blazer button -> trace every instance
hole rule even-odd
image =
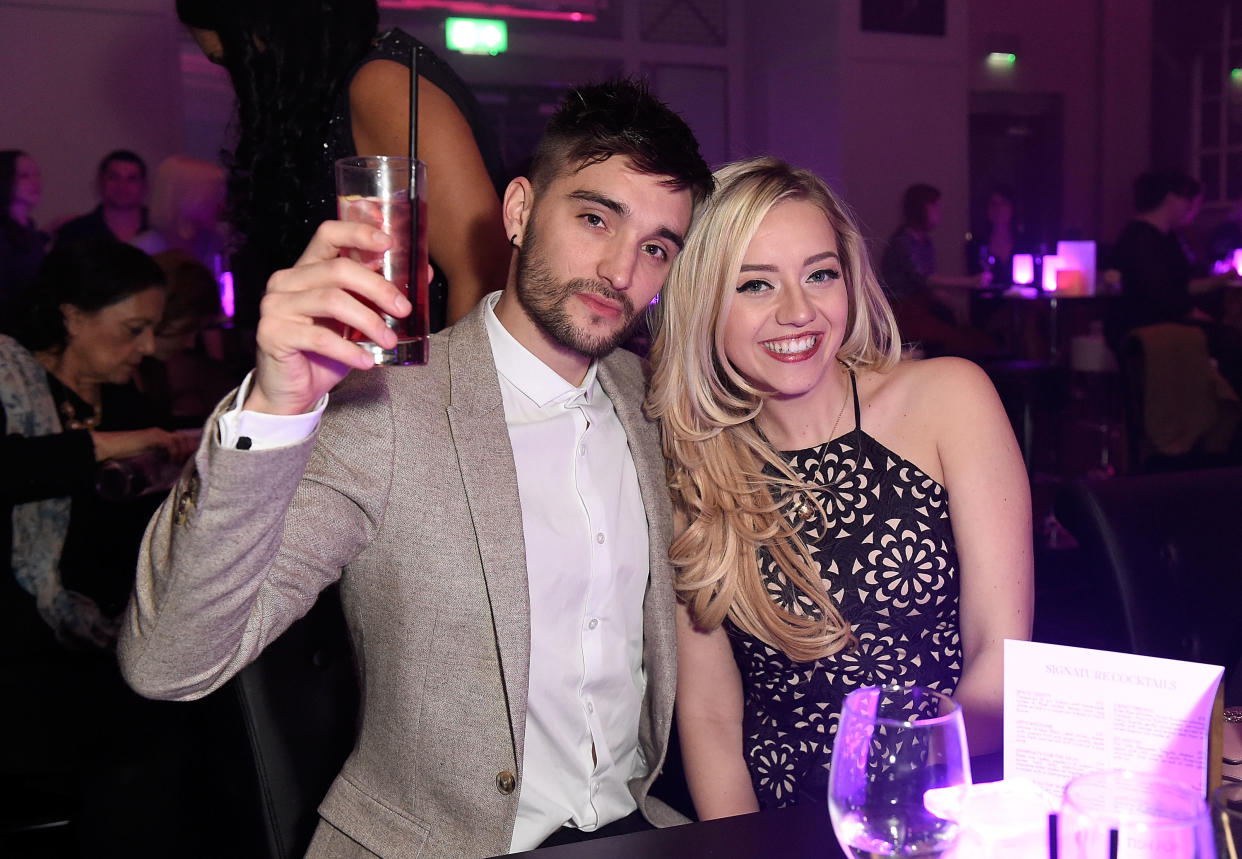
[[[496,785],[499,792],[505,795],[512,794],[516,787],[516,778],[509,770],[504,770],[496,775]]]

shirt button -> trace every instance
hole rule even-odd
[[[499,792],[505,795],[512,794],[516,787],[516,778],[509,770],[503,770],[496,775],[496,785]]]
[[[599,544],[603,544],[605,541],[605,536],[602,532],[598,532],[596,536],[596,542]]]
[[[586,708],[588,713],[593,713],[594,709],[593,702],[589,700],[586,703]]]
[[[594,630],[598,625],[600,621],[596,618],[592,618],[588,624],[588,629]]]
[[[591,783],[591,791],[593,795],[598,794],[600,786],[599,782],[597,781]]]
[[[587,451],[585,444],[579,446],[579,452],[580,456],[585,456]]]

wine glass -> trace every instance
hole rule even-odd
[[[1071,780],[1064,789],[1059,827],[1059,855],[1065,859],[1210,859],[1214,856],[1211,825],[1201,787],[1191,786],[1149,774],[1118,770],[1087,773]]]
[[[940,856],[952,847],[958,836],[959,822],[933,813],[924,802],[925,792],[967,784],[972,780],[961,709],[950,696],[926,687],[881,686],[860,688],[846,696],[834,744],[829,776],[828,801],[833,829],[845,853],[855,859],[877,856]]]
[[[1242,783],[1225,783],[1213,792],[1211,800],[1212,819],[1217,849],[1218,859],[1242,859]]]

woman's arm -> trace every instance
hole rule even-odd
[[[677,610],[678,650],[677,721],[687,783],[700,821],[758,811],[758,805],[742,751],[742,727],[743,705],[741,679],[724,628],[705,633],[695,629],[686,608],[679,604]]]
[[[512,250],[504,233],[499,200],[467,121],[446,93],[420,77],[418,96],[418,158],[426,164],[429,214],[428,237],[430,254],[449,282],[447,317],[450,324],[465,315],[485,293],[505,287]],[[388,59],[367,63],[356,75],[350,87],[351,126],[359,155],[385,154],[402,156],[408,151],[409,125],[409,69]]]
[[[1030,638],[1033,612],[1033,565],[1030,491],[1024,463],[1003,407],[988,377],[975,365],[954,358],[937,362],[938,400],[936,427],[937,446],[949,499],[951,520],[960,566],[960,622],[964,661],[963,674],[954,697],[962,704],[972,755],[999,750],[1002,739],[1003,691],[1003,640]]]

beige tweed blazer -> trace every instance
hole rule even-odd
[[[214,415],[197,456],[148,528],[119,650],[123,673],[136,690],[151,697],[193,699],[220,687],[309,609],[322,589],[337,578],[361,676],[363,715],[358,743],[320,806],[321,823],[308,854],[314,857],[417,857],[488,856],[508,851],[520,792],[529,662],[529,602],[518,487],[498,381],[479,306],[454,328],[433,336],[428,365],[354,373],[333,393],[316,437],[290,448],[262,451],[225,450],[215,441]],[[676,681],[674,598],[667,554],[673,528],[657,429],[640,411],[645,385],[641,362],[630,353],[618,352],[601,361],[598,377],[627,433],[649,526],[650,574],[644,606],[644,662],[647,684],[638,740],[650,774],[630,784],[641,810],[657,826],[686,820],[646,793],[666,757]]]

